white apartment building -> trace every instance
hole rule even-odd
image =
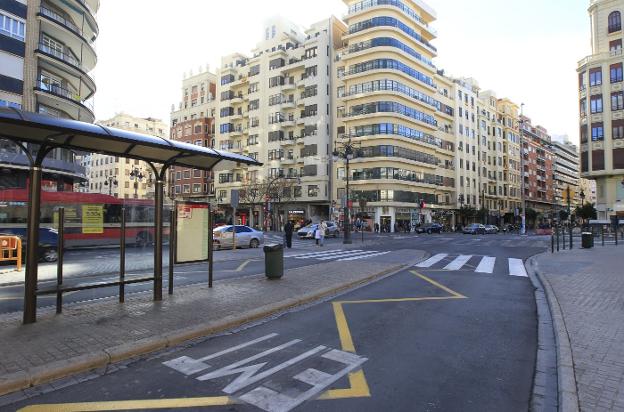
[[[262,162],[262,167],[242,167],[218,172],[215,176],[216,197],[224,214],[231,214],[230,193],[231,189],[243,189],[237,221],[241,222],[251,218],[256,224],[260,221],[275,226],[282,224],[286,218],[297,221],[327,218],[330,204],[330,157],[333,149],[331,134],[332,129],[331,98],[333,65],[332,56],[344,25],[334,17],[313,25],[304,31],[284,19],[274,18],[268,21],[263,32],[263,38],[250,55],[235,54],[224,57],[217,75],[216,148],[246,154]],[[247,194],[245,186],[263,184],[265,192],[270,192],[270,199],[263,193]],[[269,214],[265,212],[269,209],[274,211]]]

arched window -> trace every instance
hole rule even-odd
[[[621,30],[621,14],[619,11],[615,11],[611,13],[610,13],[608,17],[608,32],[611,33],[616,32]]]

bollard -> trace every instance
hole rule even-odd
[[[63,298],[61,289],[63,282],[63,277],[64,233],[64,207],[60,207],[58,210],[58,227],[57,250],[57,283],[56,306],[56,313],[61,315],[62,311],[62,298]]]
[[[125,296],[125,286],[124,282],[125,274],[125,259],[126,237],[126,218],[125,207],[122,207],[121,210],[120,235],[120,258],[119,281],[119,302],[124,304]]]
[[[555,247],[554,232],[551,232],[551,253],[554,253],[555,249],[554,251]]]
[[[566,250],[566,240],[565,227],[563,227],[561,228],[562,232],[562,242],[563,250]]]
[[[561,250],[560,249],[559,234],[559,228],[557,225],[555,232],[556,232],[557,246],[557,251]]]
[[[604,226],[601,226],[601,230],[602,246],[606,245],[605,244],[605,241]]]
[[[573,249],[573,230],[571,225],[569,228],[569,248],[570,250]]]

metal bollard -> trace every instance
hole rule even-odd
[[[563,250],[566,250],[566,240],[565,227],[562,227],[562,240]]]
[[[64,207],[60,207],[58,210],[58,227],[57,250],[57,283],[56,306],[56,313],[61,315],[62,311],[62,300],[63,298],[61,289],[63,282],[63,278],[64,236],[64,217],[65,219]]]
[[[559,227],[556,227],[555,233],[556,231],[557,247],[557,251],[561,250],[560,249],[559,232]]]
[[[555,237],[554,232],[555,231],[551,232],[551,253],[554,253],[555,249]]]
[[[601,226],[601,230],[602,246],[606,245],[605,244],[605,241],[604,226]]]
[[[569,228],[569,248],[570,250],[573,249],[573,230],[571,225]]]

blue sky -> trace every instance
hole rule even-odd
[[[277,14],[305,26],[332,15],[343,17],[347,8],[341,0],[230,0],[226,2],[199,0],[176,0],[176,7],[152,0],[102,0],[99,14],[100,36],[97,42],[98,60],[95,76],[98,87],[95,99],[97,119],[106,119],[121,110],[139,116],[153,116],[168,121],[171,105],[179,101],[182,73],[208,63],[216,69],[222,55],[237,51],[248,52],[260,38],[263,20]],[[498,96],[525,103],[525,114],[554,134],[568,134],[573,141],[578,141],[578,105],[576,63],[590,53],[589,17],[586,11],[590,0],[427,0],[428,4],[437,11],[438,21],[434,24],[439,36],[434,42],[440,54],[435,63],[449,75],[476,78],[482,88],[495,90]]]

